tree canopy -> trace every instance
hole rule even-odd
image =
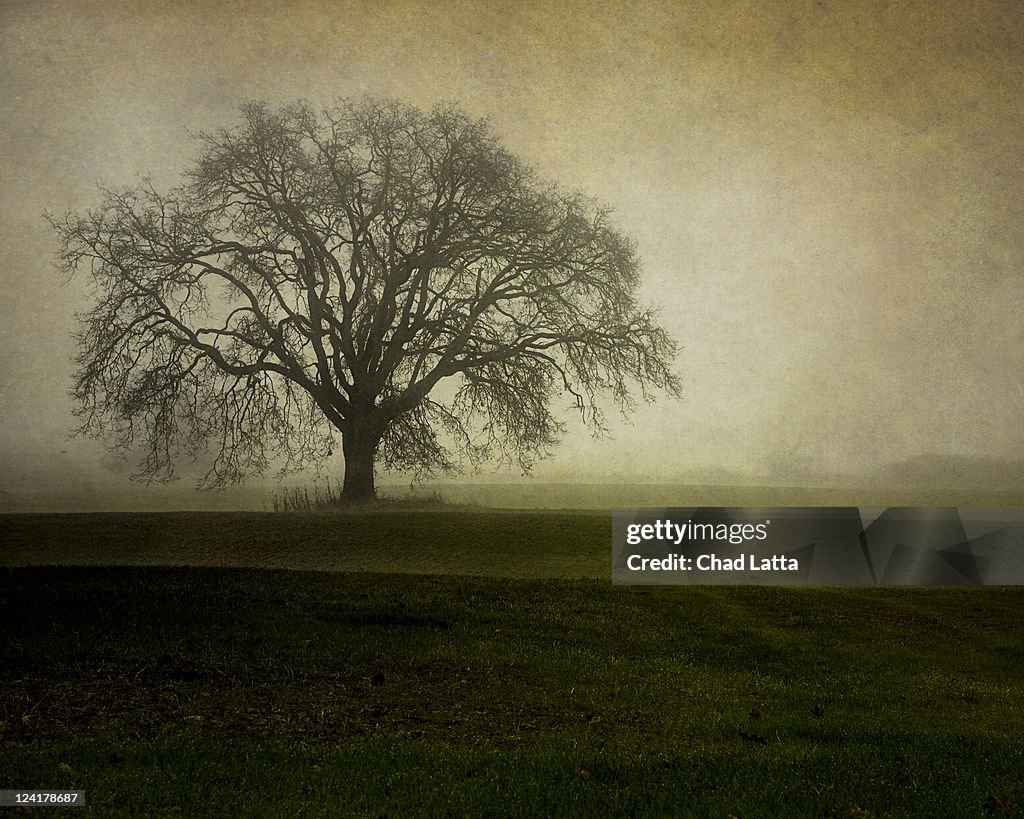
[[[553,400],[566,395],[596,431],[605,429],[604,404],[631,411],[636,400],[680,392],[673,365],[677,345],[659,325],[654,310],[638,305],[639,264],[634,244],[611,224],[608,210],[545,181],[497,141],[489,126],[450,106],[427,112],[389,100],[362,99],[317,111],[304,102],[276,108],[263,103],[246,104],[235,126],[199,136],[201,153],[177,189],[159,193],[148,180],[132,190],[107,190],[97,209],[54,219],[64,269],[92,277],[95,302],[80,318],[74,392],[83,433],[103,436],[119,449],[142,446],[141,478],[170,479],[180,457],[206,459],[205,486],[223,486],[266,471],[275,461],[296,469],[327,457],[341,443],[345,459],[343,498],[360,501],[374,495],[374,464],[426,474],[456,470],[466,463],[500,458],[526,469],[550,452],[564,429]]]

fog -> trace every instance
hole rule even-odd
[[[643,297],[661,306],[663,323],[682,346],[683,400],[662,400],[624,419],[611,415],[611,436],[595,440],[565,407],[569,431],[560,449],[528,477],[502,468],[465,476],[471,484],[687,484],[828,489],[865,486],[882,493],[1024,492],[1024,331],[1024,198],[1024,14],[1018,2],[584,3],[399,2],[245,3],[8,2],[0,3],[0,151],[5,175],[0,190],[0,420],[0,509],[201,508],[265,503],[277,485],[270,474],[242,493],[198,497],[187,478],[171,487],[140,488],[129,479],[137,464],[97,442],[71,437],[74,313],[91,303],[85,280],[66,282],[55,266],[55,240],[40,214],[83,210],[99,202],[98,182],[121,187],[149,174],[158,187],[172,187],[198,148],[188,134],[232,124],[241,100],[306,98],[315,104],[365,94],[392,96],[425,108],[448,100],[491,122],[494,132],[542,175],[613,206],[617,224],[635,238],[644,266]],[[381,484],[404,486],[409,476],[380,474]]]

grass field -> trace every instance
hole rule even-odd
[[[0,788],[83,788],[94,815],[405,816],[409,815],[948,816],[1020,815],[1024,789],[1024,589],[619,588],[608,583],[610,520],[604,516],[436,511],[389,514],[0,517],[3,563],[0,573]],[[338,571],[257,568],[262,545],[266,564]]]
[[[393,510],[345,513],[286,513],[224,512],[40,515],[0,515],[0,566],[49,565],[101,565],[239,567],[369,572],[476,575],[527,578],[611,578],[611,517],[610,513],[524,512],[452,507],[408,508],[399,506]]]

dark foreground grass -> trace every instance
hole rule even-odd
[[[410,815],[955,816],[1019,815],[1024,799],[1024,593],[1020,590],[813,590],[757,588],[616,588],[601,580],[528,580],[408,575],[179,568],[39,568],[0,569],[0,788],[77,788],[86,790],[90,813],[102,815],[406,816]]]

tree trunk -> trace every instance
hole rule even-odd
[[[345,472],[341,500],[346,503],[366,503],[375,499],[374,465],[376,450],[383,432],[378,432],[367,422],[354,421],[349,430],[343,432],[343,446],[345,462]]]

